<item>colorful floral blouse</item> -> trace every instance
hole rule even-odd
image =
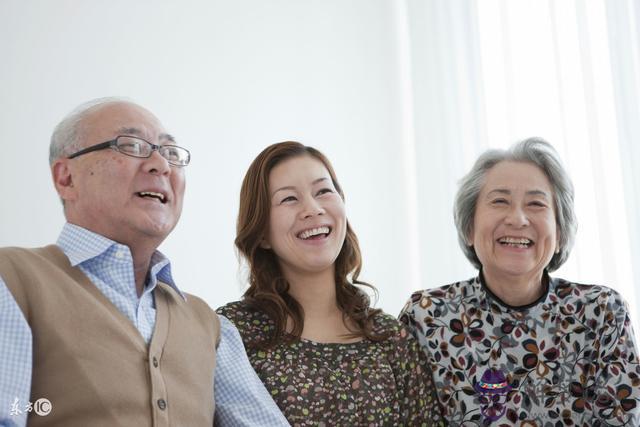
[[[547,291],[537,302],[525,307],[511,307],[499,300],[482,282],[481,277],[414,293],[401,314],[401,319],[418,339],[428,357],[445,418],[450,426],[567,426],[640,426],[640,366],[627,308],[620,295],[613,290],[602,286],[576,284],[560,279],[547,279]]]
[[[380,315],[376,320],[375,332],[392,331],[391,337],[379,343],[368,340],[348,344],[332,343],[318,343],[303,339],[287,344],[282,343],[268,350],[247,349],[248,356],[255,370],[291,425],[296,426],[401,426],[442,425],[434,422],[441,416],[430,373],[425,370],[426,360],[416,341],[396,319],[387,315]],[[273,323],[263,312],[251,311],[243,302],[234,302],[218,309],[218,313],[226,317],[236,325],[246,345],[257,337],[265,337],[273,331]]]

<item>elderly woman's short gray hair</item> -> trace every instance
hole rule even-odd
[[[54,161],[81,149],[82,145],[80,140],[82,123],[84,119],[89,113],[109,104],[118,103],[132,103],[132,101],[123,97],[102,97],[86,102],[78,106],[61,121],[55,128],[51,137],[49,152],[49,162],[52,166]]]
[[[477,201],[488,171],[499,162],[506,161],[515,161],[532,163],[540,168],[546,175],[553,189],[553,198],[557,224],[559,232],[559,252],[554,254],[546,269],[550,272],[557,270],[568,258],[573,246],[577,225],[574,208],[574,190],[572,182],[564,168],[556,150],[547,142],[540,138],[530,138],[515,144],[506,150],[494,149],[488,150],[481,154],[469,172],[462,178],[454,203],[454,221],[457,229],[459,243],[465,255],[476,268],[482,268],[473,246],[469,245]]]

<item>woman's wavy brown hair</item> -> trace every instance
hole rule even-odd
[[[344,201],[344,195],[329,160],[318,150],[293,141],[287,141],[271,145],[262,151],[251,164],[245,176],[242,184],[235,245],[248,264],[249,270],[249,287],[244,296],[244,300],[252,309],[262,311],[274,322],[275,332],[266,340],[249,342],[248,346],[256,348],[268,348],[282,341],[292,341],[300,338],[304,324],[304,313],[300,304],[288,293],[289,285],[284,277],[278,262],[277,256],[272,250],[261,247],[269,228],[271,204],[269,193],[269,178],[271,170],[282,161],[295,157],[309,156],[322,162],[330,174],[334,186]],[[335,263],[335,275],[337,304],[343,314],[344,319],[350,319],[355,326],[350,337],[361,337],[377,341],[383,340],[387,336],[374,333],[373,326],[373,318],[382,310],[370,308],[369,296],[355,285],[363,285],[378,293],[372,285],[358,280],[362,265],[361,255],[356,235],[347,220],[347,227],[345,241]],[[287,333],[287,318],[292,318],[292,331]],[[349,322],[344,322],[350,330]]]

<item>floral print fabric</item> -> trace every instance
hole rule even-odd
[[[267,350],[251,349],[247,344],[255,339],[265,337],[273,331],[273,323],[264,313],[253,311],[241,302],[234,302],[218,309],[218,313],[226,317],[236,325],[247,347],[248,356],[255,370],[291,425],[296,426],[419,426],[443,425],[435,422],[441,415],[430,374],[426,369],[426,359],[420,350],[417,342],[396,319],[387,315],[378,315],[375,327],[375,332],[392,331],[391,337],[381,342],[373,342],[369,340],[346,344],[334,343],[325,344],[302,339],[287,344],[283,343]]]
[[[429,360],[445,418],[450,426],[574,426],[640,426],[640,365],[626,305],[618,293],[606,287],[578,284],[545,276],[548,281],[547,293],[537,303],[525,308],[512,308],[501,302],[482,282],[481,277],[414,293],[399,317],[418,339]]]

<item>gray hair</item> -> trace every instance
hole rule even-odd
[[[117,103],[134,103],[131,100],[123,97],[104,97],[91,100],[80,105],[67,115],[55,128],[51,137],[49,152],[49,162],[51,166],[58,158],[69,155],[75,151],[81,150],[82,146],[81,139],[82,123],[88,114],[110,104]]]
[[[457,230],[459,243],[465,255],[478,270],[482,267],[474,248],[467,243],[472,230],[477,201],[488,171],[497,164],[503,161],[511,161],[528,162],[540,168],[548,178],[552,187],[556,219],[559,232],[559,252],[554,254],[546,268],[550,272],[557,270],[568,258],[573,245],[577,228],[577,222],[574,209],[574,190],[572,182],[564,168],[556,150],[546,140],[539,138],[529,138],[512,145],[508,150],[494,149],[488,150],[481,154],[469,172],[462,178],[454,203],[454,220]]]

